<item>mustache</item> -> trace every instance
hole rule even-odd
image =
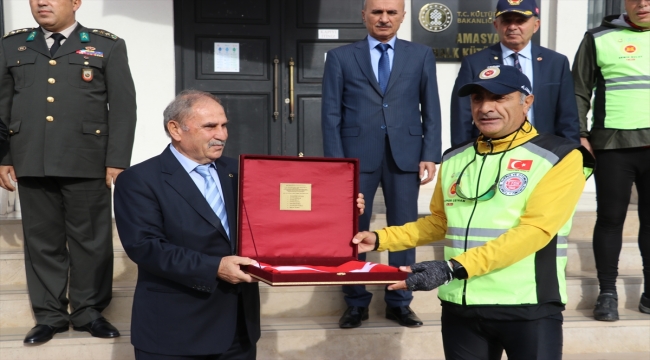
[[[208,144],[208,147],[219,146],[224,146],[226,145],[226,141],[218,140],[210,140]]]

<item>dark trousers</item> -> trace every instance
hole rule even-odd
[[[71,322],[76,326],[82,326],[100,317],[102,312],[110,303],[112,295],[113,258],[111,212],[111,191],[106,187],[104,179],[89,179],[46,177],[21,177],[18,182],[22,212],[22,220],[25,242],[24,246],[27,283],[31,302],[37,324],[64,326]],[[68,303],[73,312],[68,314]]]
[[[622,239],[623,227],[630,201],[632,184],[636,184],[638,192],[638,213],[640,224],[638,242],[643,262],[643,273],[645,281],[645,293],[650,295],[650,147],[611,150],[600,150],[595,152],[597,162],[597,166],[594,174],[596,186],[597,204],[597,219],[593,236],[593,248],[601,292],[615,292],[618,272],[618,261],[622,246]]]
[[[191,356],[177,355],[169,355],[157,354],[143,351],[135,347],[135,356],[136,360],[255,360],[257,355],[256,350],[256,344],[251,343],[248,333],[246,328],[241,295],[240,295],[237,313],[238,318],[233,342],[229,349],[224,353],[220,354]]]
[[[388,141],[386,141],[385,154],[382,164],[377,170],[371,173],[360,173],[360,191],[364,195],[366,208],[364,214],[359,217],[359,231],[365,231],[369,230],[374,197],[380,183],[381,184],[386,206],[387,225],[392,226],[399,226],[417,220],[418,214],[417,202],[420,185],[420,180],[417,172],[404,172],[398,168],[392,156]],[[368,307],[373,294],[366,290],[365,286],[358,286],[343,286],[343,291],[345,295],[345,300],[348,306]],[[413,297],[412,292],[403,290],[393,291],[385,290],[385,303],[390,307],[409,306]],[[389,253],[389,265],[395,267],[411,265],[415,263],[415,249]],[[366,254],[360,254],[359,259],[363,261],[366,259]]]
[[[478,318],[464,318],[447,311],[443,307],[442,320],[442,331],[445,360],[500,360],[504,349],[509,360],[558,360],[562,358],[562,352],[563,340],[561,315],[542,319],[526,321],[509,321],[489,320]]]
[[[146,352],[136,348],[134,348],[136,360],[256,360],[256,345],[250,344],[237,336],[236,335],[232,345],[224,354],[191,356],[173,355],[165,355]]]

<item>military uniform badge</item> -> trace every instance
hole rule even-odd
[[[92,81],[94,77],[93,70],[92,68],[83,68],[82,71],[82,80],[86,82],[90,82]]]

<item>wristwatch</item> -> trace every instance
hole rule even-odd
[[[452,270],[453,275],[454,279],[465,280],[469,277],[468,276],[467,272],[463,265],[453,259],[449,259],[449,265]]]

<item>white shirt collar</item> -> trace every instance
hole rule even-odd
[[[190,173],[195,170],[196,167],[202,165],[206,165],[204,164],[200,164],[189,158],[181,153],[175,148],[173,144],[170,144],[169,146],[172,153],[175,156],[187,173]]]
[[[60,32],[59,33],[65,36],[66,39],[70,38],[71,35],[74,30],[78,25],[78,21],[75,21],[74,24]],[[45,37],[47,39],[54,33],[50,31],[49,31],[44,28],[41,27]]]
[[[532,57],[532,43],[533,42],[529,41],[525,48],[518,52],[519,55],[524,57],[525,58],[530,60]],[[516,51],[514,51],[508,48],[502,43],[500,43],[501,48],[502,52],[502,58],[506,58]]]

